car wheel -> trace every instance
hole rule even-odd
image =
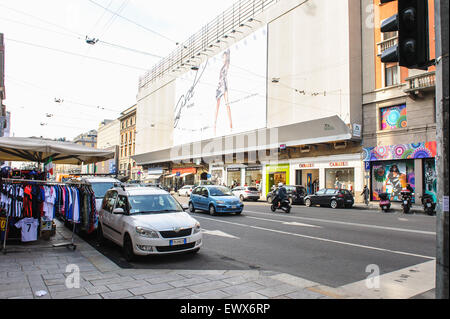
[[[123,247],[123,253],[126,260],[126,261],[130,262],[134,260],[135,258],[135,254],[134,254],[132,241],[128,234],[126,235],[125,235]]]
[[[195,211],[195,209],[192,202],[189,202],[189,211],[192,213],[196,212]]]
[[[243,203],[244,199],[244,196],[242,195],[240,195],[240,199]]]
[[[211,204],[209,207],[209,213],[212,217],[213,216],[217,215],[216,209],[215,209],[214,205]]]
[[[268,196],[270,197],[267,197],[267,201],[270,205],[272,202],[272,197]]]
[[[311,207],[311,203],[312,204],[310,199],[306,199],[305,202],[305,206],[307,207]]]
[[[331,208],[336,209],[338,206],[338,204],[336,200],[332,200],[330,203]]]

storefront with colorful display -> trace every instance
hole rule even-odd
[[[363,160],[365,164],[366,175],[370,177],[371,200],[378,201],[380,193],[390,193],[390,201],[400,201],[400,191],[409,184],[414,188],[415,196],[413,200],[420,202],[420,196],[426,193],[431,194],[436,201],[436,172],[435,168],[436,146],[436,141],[426,142],[394,145],[363,148]]]

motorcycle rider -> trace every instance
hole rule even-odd
[[[285,187],[284,187],[282,182],[279,182],[278,185],[278,189],[277,189],[275,198],[273,199],[273,203],[275,207],[278,207],[281,202],[285,199],[287,198],[287,192]]]

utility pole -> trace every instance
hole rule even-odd
[[[437,198],[436,221],[437,230],[436,287],[436,299],[449,299],[449,177],[448,173],[449,125],[449,42],[449,0],[435,0],[436,70],[436,132],[437,148],[436,169],[438,178],[437,181]]]

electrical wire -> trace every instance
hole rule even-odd
[[[117,14],[118,17],[127,21],[143,29],[169,41],[176,44],[178,42],[158,32],[148,28],[130,19],[119,14]],[[109,12],[113,13],[115,12],[109,9],[110,8],[105,7],[98,3],[92,0],[88,0],[88,1],[97,6]]]

